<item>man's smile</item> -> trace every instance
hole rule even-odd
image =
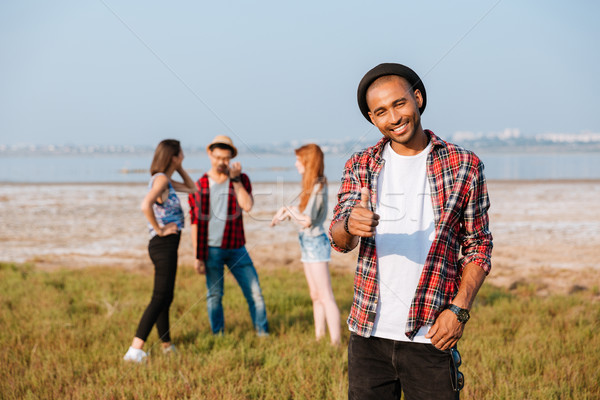
[[[391,130],[395,133],[398,134],[404,133],[405,129],[406,131],[407,125],[408,124],[406,121],[405,123]]]

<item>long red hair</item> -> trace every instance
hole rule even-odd
[[[324,156],[322,150],[318,145],[311,143],[312,144],[307,144],[295,150],[295,154],[303,165],[305,169],[302,180],[302,191],[300,195],[300,200],[299,209],[301,212],[305,209],[315,184],[320,183],[319,191],[326,183],[326,179],[324,175]]]

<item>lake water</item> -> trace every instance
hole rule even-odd
[[[149,178],[148,168],[153,154],[101,154],[79,155],[4,155],[0,156],[0,182],[11,183],[68,183],[79,182],[90,183],[147,182]],[[538,153],[534,154],[516,153],[493,153],[477,152],[485,165],[485,172],[488,179],[500,180],[563,179],[600,179],[600,153]],[[295,155],[242,154],[234,160],[241,162],[243,169],[254,182],[297,182],[300,178],[294,166]],[[183,162],[193,179],[197,179],[210,165],[206,154],[188,154]],[[326,175],[330,181],[338,181],[341,177],[343,166],[349,155],[326,155]]]

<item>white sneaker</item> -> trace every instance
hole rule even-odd
[[[127,352],[123,358],[123,360],[128,361],[139,363],[144,362],[147,356],[147,355],[144,351],[140,349],[136,349],[130,346]]]
[[[162,348],[163,355],[164,354],[168,355],[170,354],[174,355],[178,354],[178,352],[176,348],[172,343],[171,345],[165,348]]]

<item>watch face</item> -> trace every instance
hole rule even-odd
[[[458,321],[462,323],[466,323],[469,320],[470,316],[469,312],[467,309],[463,309],[459,307],[452,304],[450,304],[448,308],[456,315]]]
[[[458,313],[457,315],[459,322],[465,323],[469,320],[470,316],[467,310],[463,309],[461,309]]]

